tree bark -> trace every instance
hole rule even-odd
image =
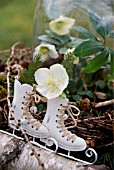
[[[65,158],[60,156],[56,154],[53,154],[47,151],[42,149],[35,146],[34,147],[37,153],[39,154],[40,164],[39,163],[37,159],[36,159],[34,155],[32,157],[31,155],[31,151],[28,145],[28,144],[23,141],[17,139],[7,135],[0,132],[0,170],[109,170],[107,169],[109,168],[104,165],[83,165],[82,163]]]

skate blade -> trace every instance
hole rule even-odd
[[[68,151],[68,154],[66,154],[58,152],[57,154],[64,157],[74,160],[87,165],[91,165],[95,163],[97,161],[98,157],[97,153],[93,148],[89,148],[85,150],[85,156],[84,154],[85,158],[87,158],[91,160],[89,161],[90,160],[86,161],[82,159],[77,158],[71,155],[70,156],[70,151]],[[78,153],[78,151],[75,152]]]
[[[89,148],[86,150],[85,151],[85,156],[91,160],[92,157],[94,157],[91,162],[87,161],[77,158],[73,157],[75,156],[70,155],[70,151],[68,151],[68,154],[66,154],[58,152],[58,145],[57,141],[53,138],[41,138],[41,141],[45,143],[43,143],[44,145],[44,146],[39,143],[36,141],[35,140],[36,138],[32,136],[30,137],[33,137],[33,140],[30,140],[31,144],[32,144],[41,148],[49,152],[58,154],[59,155],[67,158],[70,159],[77,161],[84,164],[89,165],[94,164],[97,160],[98,156],[96,152],[93,148]],[[13,130],[13,133],[7,132],[3,130],[0,130],[0,132],[8,135],[15,138],[20,140],[24,140],[25,139],[16,135],[15,134],[15,130]],[[49,148],[49,147],[53,145],[54,143],[55,145],[55,149],[53,150]]]
[[[15,130],[13,130],[13,133],[8,132],[3,130],[0,130],[0,132],[10,136],[20,140],[24,140],[25,139],[16,135],[15,134]]]

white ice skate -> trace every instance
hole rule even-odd
[[[26,133],[32,137],[32,140],[30,140],[31,143],[49,151],[54,152],[57,150],[58,146],[56,140],[52,138],[49,138],[49,130],[42,124],[36,119],[33,117],[32,113],[36,114],[37,110],[36,106],[31,106],[32,102],[33,104],[33,98],[37,104],[40,100],[40,96],[36,95],[37,94],[33,91],[33,87],[31,85],[25,84],[21,84],[16,78],[14,85],[14,96],[12,104],[12,110],[16,119],[19,123],[20,125]],[[23,140],[23,138],[16,134],[15,135],[15,130],[20,130],[18,129],[17,128],[17,124],[15,120],[12,120],[12,115],[9,111],[9,125],[12,129],[13,127],[13,134],[6,132],[4,132],[12,136]],[[51,145],[49,144],[53,145],[54,143],[55,147],[55,151],[50,150],[50,149],[46,147]],[[45,144],[43,144],[39,143],[42,138],[43,140],[43,137],[46,141]],[[39,137],[39,139],[36,143],[36,138],[37,140]]]
[[[16,78],[14,85],[14,96],[12,104],[12,110],[14,113],[15,118],[19,121],[21,126],[26,132],[26,133],[34,137],[40,138],[43,137],[48,137],[49,135],[48,129],[43,125],[36,119],[33,117],[30,111],[31,110],[36,109],[35,107],[31,107],[30,109],[30,105],[32,100],[35,95],[33,91],[33,87],[31,85],[25,84],[21,84]],[[10,112],[9,114],[9,125],[14,129],[16,129],[17,125],[15,121],[16,120],[12,120],[12,116]]]
[[[47,111],[43,121],[43,124],[47,127],[49,131],[50,137],[55,139],[57,141],[59,149],[60,148],[68,151],[68,154],[61,153],[57,151],[58,154],[72,159],[75,160],[80,161],[86,164],[90,164],[94,163],[97,159],[97,155],[94,149],[90,148],[85,151],[85,153],[87,157],[92,157],[90,156],[94,155],[94,159],[95,159],[92,163],[75,158],[72,156],[70,154],[71,151],[82,151],[86,149],[86,143],[84,139],[79,137],[74,134],[71,133],[68,129],[72,128],[77,125],[76,124],[75,120],[73,117],[73,113],[71,109],[71,107],[75,108],[79,113],[79,109],[76,107],[72,105],[69,105],[69,102],[67,98],[66,99],[60,98],[62,97],[58,97],[53,99],[48,99],[47,104]],[[67,127],[66,128],[64,123],[66,118],[65,113],[65,109],[67,112],[72,118],[75,123],[75,125],[73,126]]]
[[[47,101],[47,110],[43,123],[48,129],[49,131],[50,137],[52,137],[57,140],[59,147],[69,151],[81,151],[85,149],[86,149],[86,144],[85,140],[79,137],[74,134],[73,135],[70,131],[69,132],[67,126],[66,128],[64,123],[65,119],[65,110],[68,110],[68,99],[63,99],[60,97],[56,97],[58,98],[51,99]]]

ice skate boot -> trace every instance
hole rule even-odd
[[[36,107],[30,107],[31,102],[33,98],[34,96],[35,98],[35,93],[33,91],[33,87],[31,85],[25,84],[21,84],[16,78],[14,85],[14,96],[12,104],[12,110],[16,119],[20,122],[20,126],[25,130],[28,135],[29,133],[29,135],[37,138],[41,138],[45,137],[46,138],[49,134],[48,129],[43,125],[36,119],[32,116],[31,111],[36,111]],[[12,116],[10,112],[9,115],[9,126],[13,128],[14,129],[16,129],[17,125],[15,121],[16,120],[12,120]]]
[[[47,127],[49,131],[50,137],[54,138],[57,142],[59,147],[65,150],[70,151],[81,151],[86,149],[86,144],[85,140],[79,137],[74,134],[73,135],[70,131],[69,132],[67,126],[66,128],[64,123],[65,119],[65,110],[67,110],[69,114],[68,105],[68,99],[64,99],[60,97],[59,97],[52,99],[48,99],[47,104],[47,111],[45,117],[43,121],[43,124]]]

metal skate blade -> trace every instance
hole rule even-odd
[[[8,135],[12,137],[16,138],[20,140],[24,140],[24,138],[20,137],[16,135],[15,136],[15,131],[14,129],[13,133],[8,132],[3,130],[0,130],[0,132]]]
[[[96,151],[92,148],[88,148],[90,149],[85,150],[85,154],[84,152],[81,152],[81,155],[87,160],[85,160],[78,158],[77,158],[72,155],[70,155],[70,151],[67,152],[68,154],[57,152],[57,154],[70,159],[77,161],[84,164],[89,165],[94,164],[97,160],[98,157]],[[77,155],[79,155],[79,152],[77,151],[74,152],[75,154],[78,153]]]
[[[53,138],[41,138],[37,139],[39,138],[34,138],[32,142],[31,140],[31,143],[37,146],[41,147],[42,145],[42,148],[52,153],[56,153],[58,148],[58,144],[56,140]]]

